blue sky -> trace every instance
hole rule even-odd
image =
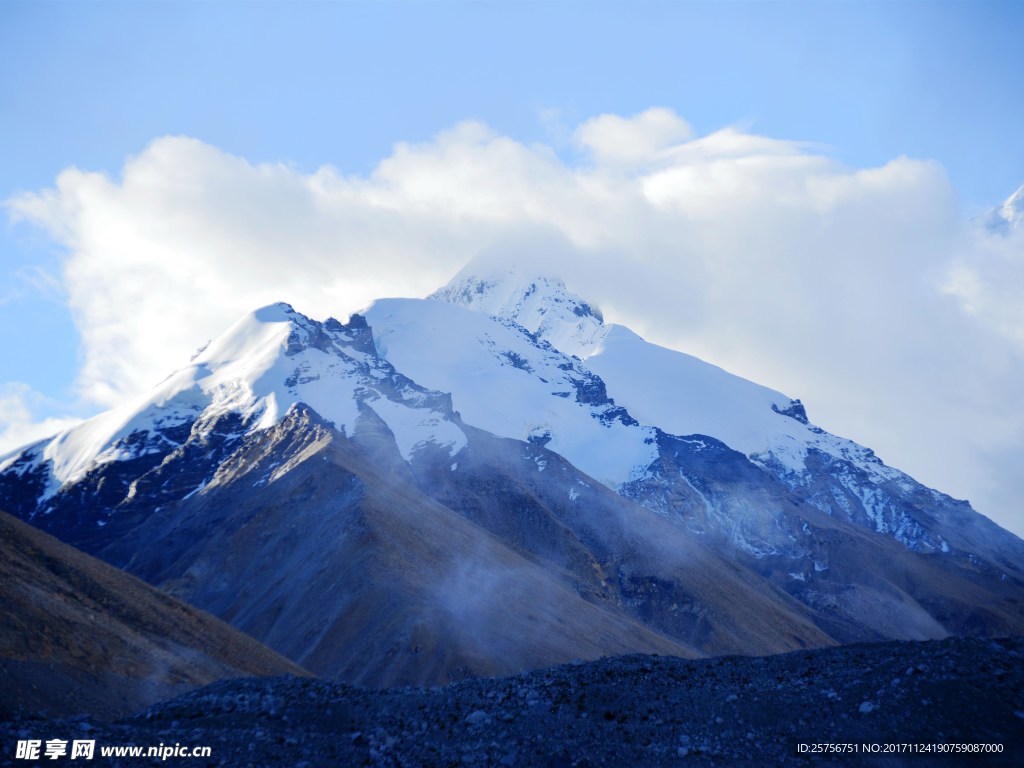
[[[636,115],[654,106],[672,110],[700,137],[734,125],[746,134],[809,144],[809,151],[855,169],[879,168],[902,156],[936,163],[938,185],[945,176],[959,216],[971,216],[997,204],[1024,182],[1024,104],[1020,82],[1024,3],[890,3],[411,3],[1,2],[0,11],[0,146],[0,199],[11,200],[52,187],[61,171],[74,167],[119,179],[127,158],[142,156],[159,136],[188,136],[252,164],[281,163],[302,175],[329,164],[345,176],[368,178],[399,142],[428,145],[441,133],[466,120],[476,120],[525,147],[544,146],[570,169],[589,161],[576,129],[601,114]],[[66,271],[75,242],[36,222],[16,221],[10,207],[0,237],[0,384],[18,382],[20,399],[34,418],[95,412],[97,403],[81,396],[81,370],[89,355],[83,316],[72,317]],[[753,364],[747,375],[771,375],[771,366]],[[722,364],[751,359],[737,348]],[[872,431],[851,436],[869,442]]]
[[[549,138],[538,113],[558,109],[570,122],[604,112],[633,113],[657,104],[674,108],[702,132],[740,121],[769,136],[826,143],[838,157],[857,166],[881,163],[900,154],[938,159],[947,167],[968,206],[990,205],[1017,187],[1024,175],[1024,150],[1014,128],[1024,115],[1019,89],[1019,47],[1024,11],[1019,3],[431,3],[127,3],[0,3],[0,56],[9,76],[2,83],[4,187],[33,188],[49,183],[67,164],[116,172],[124,158],[161,134],[188,134],[254,160],[286,160],[311,169],[329,161],[347,170],[368,170],[397,140],[422,140],[461,119],[477,118],[521,140]]]

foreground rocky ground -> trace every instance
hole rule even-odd
[[[0,725],[3,764],[27,765],[30,761],[14,759],[18,739],[95,739],[96,761],[103,765],[356,766],[601,766],[815,765],[1024,765],[1024,637],[994,641],[957,639],[919,643],[866,644],[758,658],[728,657],[693,661],[647,656],[631,656],[563,666],[507,678],[475,679],[437,689],[370,690],[293,677],[222,681],[115,723],[23,718]],[[176,744],[211,747],[210,758],[152,759],[100,758],[102,745]],[[906,745],[999,744],[1001,754],[886,753]],[[811,753],[817,744],[850,744],[857,752],[838,754]],[[879,753],[865,754],[865,745],[879,744]],[[44,764],[78,763],[65,758]]]

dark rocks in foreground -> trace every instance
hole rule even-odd
[[[292,677],[222,681],[113,724],[23,719],[0,726],[5,761],[11,760],[17,739],[90,738],[100,745],[199,745],[213,748],[209,759],[104,759],[104,765],[357,766],[582,766],[835,765],[1020,765],[1024,755],[1024,638],[996,640],[963,639],[854,645],[764,657],[724,657],[694,660],[647,656],[627,656],[552,668],[512,677],[469,680],[442,688],[373,690]],[[889,745],[998,744],[1002,753],[863,753],[870,744]],[[853,754],[799,754],[799,744],[852,744]]]

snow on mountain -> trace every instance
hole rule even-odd
[[[425,444],[440,445],[454,455],[466,445],[466,436],[450,418],[446,396],[417,387],[376,355],[365,320],[355,315],[346,326],[331,318],[322,324],[305,317],[286,304],[272,304],[247,315],[199,352],[189,365],[177,371],[146,394],[36,444],[0,458],[0,472],[10,468],[22,474],[35,465],[49,468],[43,501],[102,465],[149,456],[164,457],[197,433],[208,432],[228,414],[238,420],[237,434],[227,436],[230,443],[246,433],[264,430],[280,422],[294,403],[305,402],[342,433],[352,434],[363,407],[372,410],[389,426],[406,461]]]
[[[593,348],[603,339],[608,329],[599,310],[568,291],[561,279],[527,272],[516,268],[480,270],[476,262],[471,262],[446,285],[426,298],[462,306],[489,315],[510,320],[532,332],[566,354],[580,356],[580,351]]]
[[[604,323],[602,317],[585,301],[569,292],[561,280],[544,276],[528,276],[511,269],[479,277],[465,271],[431,297],[512,321],[566,354],[577,357],[605,383],[609,396],[639,421],[675,435],[710,435],[759,462],[777,462],[790,471],[801,472],[809,445],[856,454],[808,423],[801,402],[732,374],[692,356],[649,343],[625,327]]]
[[[576,367],[600,380],[608,398],[644,427],[671,436],[708,436],[743,454],[813,506],[899,540],[908,548],[929,552],[950,550],[949,529],[962,516],[961,507],[978,517],[969,506],[923,486],[896,469],[885,465],[870,449],[824,431],[810,423],[801,402],[686,354],[651,344],[624,327],[606,323],[591,304],[568,291],[560,279],[509,268],[481,268],[471,264],[430,298],[490,316],[572,359]],[[449,377],[425,364],[424,337],[413,343],[382,352],[402,368],[412,366],[423,383],[451,392],[457,404],[473,389],[466,371]],[[648,483],[646,504],[669,516],[679,513],[654,487],[677,481],[660,477],[657,483]],[[958,538],[957,544],[973,551],[988,534],[972,533]],[[616,486],[622,474],[599,476],[613,489],[633,494],[637,487]],[[775,547],[748,541],[743,534],[736,536],[751,551],[774,551]],[[639,464],[630,471],[633,479],[644,477]],[[527,405],[510,401],[510,412]],[[552,442],[550,448],[561,453],[561,444]],[[385,319],[372,313],[374,325]],[[575,455],[562,453],[575,464]],[[452,317],[451,323],[469,325]]]
[[[379,354],[414,380],[439,391],[452,392],[453,406],[465,422],[502,437],[543,444],[612,489],[642,474],[657,456],[654,429],[641,426],[607,397],[603,383],[577,361],[511,323],[503,324],[484,314],[439,301],[408,299],[385,299],[376,302],[363,312],[372,329]]]

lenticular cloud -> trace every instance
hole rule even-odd
[[[457,125],[424,144],[401,143],[365,177],[327,166],[312,173],[237,157],[190,137],[161,137],[126,162],[118,178],[69,168],[58,177],[55,187],[8,201],[13,215],[43,228],[67,249],[63,280],[84,347],[79,390],[101,406],[151,386],[188,359],[200,345],[253,307],[284,299],[311,316],[344,316],[380,296],[426,295],[480,253],[541,263],[602,308],[609,319],[629,324],[656,342],[682,349],[805,400],[818,424],[877,447],[886,460],[970,500],[996,520],[1024,490],[1014,474],[984,457],[989,454],[1024,456],[1024,413],[1006,411],[1023,373],[1020,312],[1004,298],[1024,291],[1017,246],[991,246],[988,232],[959,221],[954,193],[940,165],[901,157],[877,168],[847,168],[815,147],[729,127],[702,137],[670,109],[653,109],[634,116],[601,115],[585,122],[574,133],[578,153],[568,162],[551,146],[522,143],[474,122]]]

